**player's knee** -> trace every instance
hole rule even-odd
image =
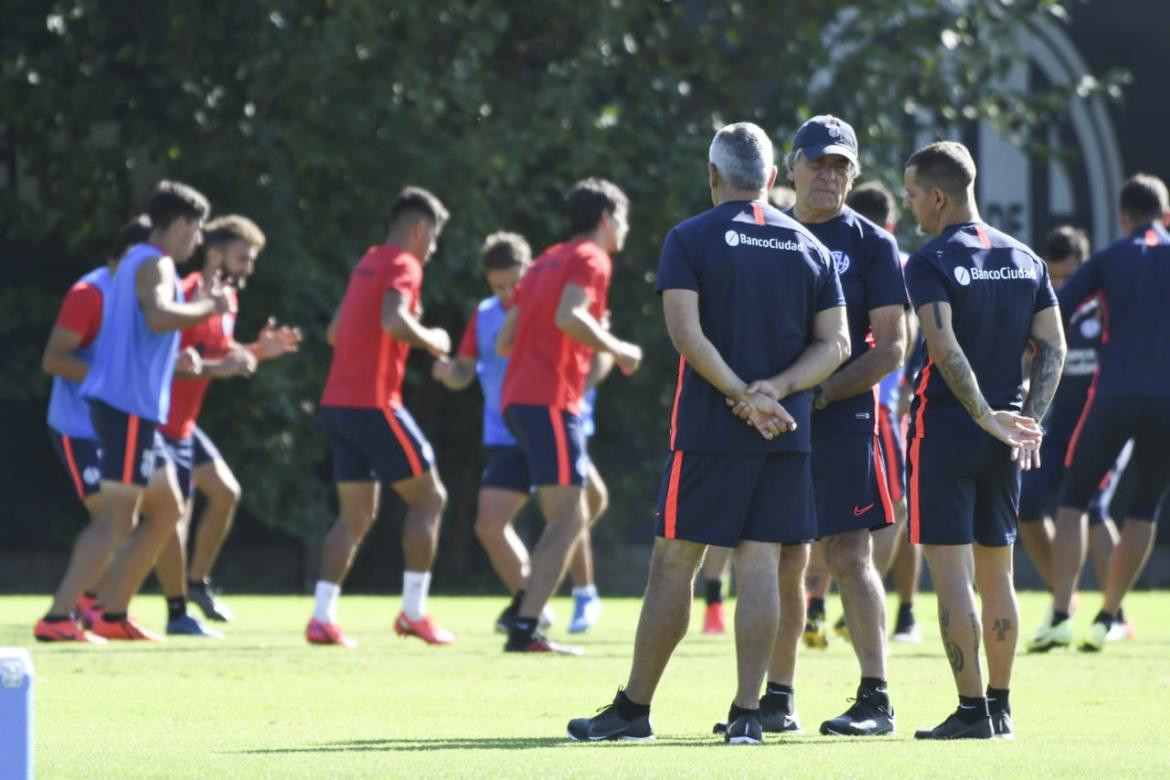
[[[502,536],[507,525],[507,519],[482,515],[476,518],[473,528],[478,539],[482,542],[498,539]]]
[[[861,576],[871,564],[871,548],[868,533],[845,533],[830,537],[826,546],[826,559],[832,574],[839,580]]]

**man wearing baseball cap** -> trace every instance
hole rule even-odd
[[[837,580],[847,609],[847,624],[862,675],[855,701],[844,714],[821,723],[820,732],[825,735],[874,736],[894,732],[894,712],[887,693],[884,592],[881,579],[873,563],[870,533],[895,522],[877,430],[876,384],[902,363],[906,342],[905,312],[908,302],[897,243],[890,234],[844,204],[859,169],[856,134],[850,124],[834,116],[823,115],[811,118],[797,130],[786,166],[797,197],[788,213],[816,236],[832,253],[844,293],[852,346],[850,358],[814,390],[812,420],[812,470],[818,539],[830,574]],[[782,624],[770,663],[767,691],[761,706],[761,721],[782,731],[799,731],[793,700],[794,657],[804,620],[800,613],[804,606],[802,582],[782,589]]]

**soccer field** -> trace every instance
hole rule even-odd
[[[36,670],[36,736],[38,777],[160,778],[465,776],[554,777],[778,777],[1170,777],[1170,593],[1136,593],[1125,604],[1139,636],[1093,656],[1071,651],[1018,658],[1012,696],[1017,738],[1010,742],[915,743],[912,731],[938,722],[956,706],[950,672],[938,641],[932,597],[924,595],[917,609],[926,635],[923,645],[892,645],[889,677],[898,735],[865,741],[816,736],[819,721],[843,712],[857,684],[857,667],[849,646],[838,640],[826,651],[802,650],[796,686],[798,710],[808,736],[775,739],[760,747],[727,747],[710,729],[726,712],[734,689],[733,639],[703,636],[698,632],[699,609],[668,670],[652,713],[657,743],[575,744],[565,739],[565,722],[608,703],[628,671],[639,599],[607,599],[601,623],[580,642],[588,652],[584,658],[506,655],[491,628],[503,598],[435,597],[431,609],[459,638],[454,646],[434,648],[393,636],[390,626],[399,606],[397,597],[344,596],[341,605],[342,624],[361,645],[355,650],[307,646],[301,634],[312,604],[309,597],[231,597],[237,617],[225,642],[180,638],[161,645],[121,643],[104,647],[41,645],[31,642],[31,626],[49,601],[46,596],[0,598],[0,645],[31,646]],[[1028,634],[1046,610],[1046,595],[1022,594],[1023,625]],[[152,627],[161,627],[162,598],[147,595],[136,600],[136,612]],[[1077,627],[1088,625],[1098,594],[1083,594]],[[566,599],[554,603],[563,624],[571,606]],[[829,604],[830,621],[840,613],[838,604]]]

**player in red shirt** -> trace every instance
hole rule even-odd
[[[505,420],[523,450],[547,526],[533,552],[530,571],[523,588],[515,594],[508,613],[509,637],[504,650],[515,652],[580,652],[551,642],[537,632],[538,617],[564,573],[570,554],[588,523],[582,495],[589,465],[579,410],[594,351],[611,353],[620,369],[627,375],[638,369],[643,353],[637,345],[615,338],[603,325],[612,266],[610,254],[621,250],[627,231],[628,198],[617,186],[605,180],[589,179],[576,183],[567,196],[571,239],[548,248],[519,282],[496,345],[500,353],[510,355],[500,400]]]
[[[336,623],[336,605],[341,585],[362,540],[377,516],[380,482],[388,483],[407,506],[402,538],[405,563],[402,609],[393,627],[400,636],[416,636],[431,644],[450,644],[455,637],[434,622],[425,607],[446,492],[436,471],[432,447],[402,404],[401,390],[407,357],[412,346],[420,347],[439,359],[449,353],[452,343],[445,329],[424,327],[419,320],[423,267],[433,253],[439,235],[449,216],[445,207],[431,192],[410,186],[399,194],[391,209],[389,234],[384,244],[369,249],[352,273],[344,297],[326,334],[335,351],[320,405],[320,416],[333,450],[334,475],[339,499],[339,516],[324,540],[313,615],[305,632],[309,643],[355,646]]]

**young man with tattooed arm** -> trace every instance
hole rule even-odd
[[[974,196],[975,165],[966,147],[952,141],[926,145],[908,159],[905,169],[905,205],[924,232],[936,237],[913,254],[905,269],[907,285],[925,337],[929,358],[919,381],[910,414],[909,518],[911,543],[922,545],[938,597],[940,630],[959,694],[959,708],[936,728],[917,731],[918,739],[1013,737],[1008,693],[1019,628],[1019,614],[1012,578],[1012,549],[1017,533],[1020,470],[1040,465],[1041,424],[1058,384],[1066,348],[1057,302],[1044,264],[1027,246],[981,222]],[[1021,357],[1031,342],[1034,354],[1028,395],[1024,399]],[[988,686],[985,694],[979,653],[981,637],[988,657]],[[976,609],[973,584],[978,586],[982,611]]]

